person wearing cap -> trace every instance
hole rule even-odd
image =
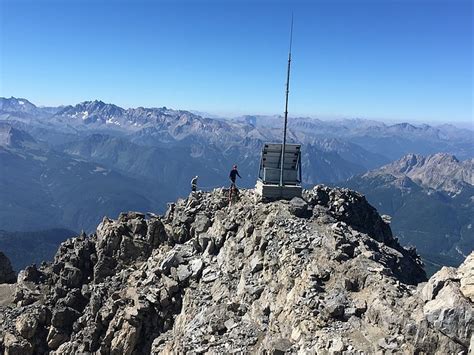
[[[233,165],[233,167],[231,171],[230,172],[229,177],[232,182],[233,187],[235,184],[236,178],[238,175],[240,179],[241,177],[237,169],[237,165]]]
[[[198,176],[196,176],[191,180],[191,184],[192,192],[195,192],[197,189],[197,184]]]

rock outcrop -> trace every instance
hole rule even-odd
[[[14,283],[16,280],[16,276],[11,264],[10,260],[0,251],[0,284],[7,283]]]
[[[124,213],[116,220],[104,218],[94,234],[70,239],[61,245],[52,263],[29,267],[20,273],[11,304],[0,308],[0,350],[8,354],[52,353],[56,354],[97,353],[119,354],[178,353],[360,353],[467,353],[471,342],[473,323],[473,255],[458,269],[444,268],[425,284],[426,276],[416,251],[403,249],[393,236],[389,227],[361,195],[349,190],[318,186],[305,192],[302,200],[255,203],[253,191],[242,191],[238,202],[228,207],[226,190],[215,190],[210,193],[197,192],[171,206],[164,216],[148,218],[137,212]]]
[[[417,154],[409,154],[396,161],[365,174],[366,177],[371,177],[383,175],[390,175],[401,180],[402,183],[404,180],[413,181],[423,187],[440,191],[445,191],[452,194],[457,194],[464,188],[474,186],[474,159],[470,159],[463,161],[459,161],[456,157],[451,154],[443,153],[439,153],[431,155],[425,156]]]
[[[369,202],[378,208],[379,212],[392,217],[391,229],[398,235],[403,245],[414,245],[425,263],[428,275],[432,275],[444,265],[459,266],[474,249],[473,213],[474,209],[474,159],[460,161],[450,154],[440,153],[427,156],[409,154],[394,162],[371,171],[363,175],[353,177],[343,185],[364,193]]]

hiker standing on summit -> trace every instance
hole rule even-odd
[[[231,186],[234,187],[235,187],[236,176],[237,177],[238,175],[240,179],[241,177],[237,169],[237,165],[233,165],[233,167],[231,171],[230,172],[229,177],[232,182]]]

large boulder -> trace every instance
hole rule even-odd
[[[466,259],[464,263],[460,266],[458,270],[458,274],[460,279],[460,290],[463,295],[471,300],[471,302],[474,302],[474,251]]]
[[[473,292],[474,282],[474,252],[467,257],[465,261],[458,269],[445,267],[432,276],[422,290],[422,296],[426,303],[423,308],[423,312],[426,319],[430,324],[432,328],[436,329],[446,336],[462,344],[468,349],[473,334],[474,324]]]

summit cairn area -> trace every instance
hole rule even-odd
[[[92,236],[82,235],[62,243],[52,263],[29,267],[19,273],[14,292],[0,300],[0,352],[7,354],[58,354],[97,353],[123,354],[220,353],[356,353],[392,353],[467,354],[472,344],[474,284],[474,254],[470,255],[459,268],[443,268],[428,281],[416,251],[404,249],[392,235],[390,228],[362,195],[347,189],[334,189],[319,185],[303,192],[303,198],[256,204],[253,190],[242,190],[239,201],[228,207],[228,192],[220,188],[208,193],[196,192],[172,205],[164,216],[149,218],[138,212],[122,213],[116,221],[105,217]]]

